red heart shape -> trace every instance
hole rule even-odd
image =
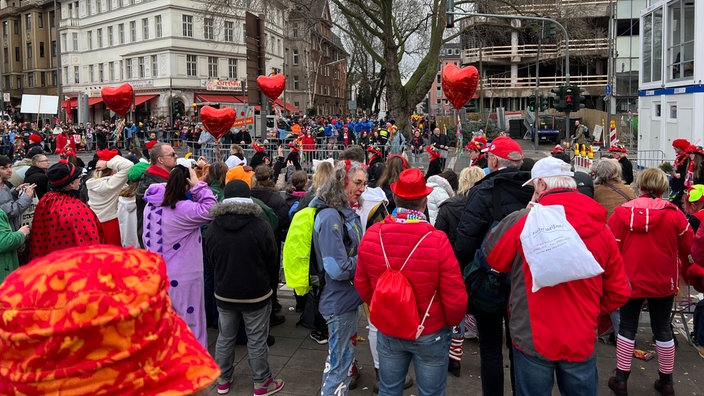
[[[443,68],[442,75],[442,88],[445,95],[456,109],[462,108],[473,96],[477,87],[479,79],[478,70],[473,66],[469,66],[464,68],[460,68],[453,64],[448,64]]]
[[[134,100],[134,92],[132,86],[128,82],[118,87],[106,87],[102,88],[101,93],[102,98],[107,108],[124,117],[131,107]]]
[[[273,76],[264,76],[262,75],[257,78],[257,82],[261,91],[271,100],[274,101],[280,96],[283,91],[285,87],[285,76],[282,74],[277,74]]]
[[[200,112],[201,119],[206,130],[217,139],[219,139],[232,129],[231,128],[236,119],[236,111],[232,108],[226,107],[221,109],[217,109],[210,106],[203,106]]]

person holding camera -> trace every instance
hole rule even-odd
[[[0,178],[3,184],[0,194],[0,208],[4,211],[8,218],[12,231],[16,231],[20,229],[22,213],[26,211],[31,205],[34,194],[34,186],[24,183],[14,186],[9,181],[12,175],[12,162],[10,158],[4,155],[0,155]]]

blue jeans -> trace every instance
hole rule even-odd
[[[244,326],[247,337],[248,362],[252,371],[252,382],[263,382],[271,376],[268,360],[268,347],[266,342],[269,329],[269,320],[271,312],[271,302],[263,307],[252,311],[229,310],[221,307],[217,307],[219,314],[219,333],[216,344],[215,353],[215,361],[221,369],[220,383],[232,380],[234,368],[233,364],[237,332],[239,328],[240,320],[244,320]]]
[[[351,378],[351,371],[354,360],[358,320],[358,310],[341,314],[322,315],[328,324],[329,336],[328,340],[329,349],[322,377],[321,395],[326,396],[343,396],[348,394]]]
[[[379,331],[377,346],[379,357],[379,396],[399,395],[403,394],[405,379],[411,360],[414,365],[416,380],[420,396],[444,395],[447,382],[448,355],[451,339],[451,332],[448,326],[433,334],[421,336],[416,340],[405,340],[385,335]]]
[[[513,359],[516,390],[516,396],[530,396],[551,395],[554,384],[555,375],[561,395],[572,396],[596,396],[598,392],[598,374],[596,362],[596,354],[582,362],[569,362],[564,360],[556,361],[551,361],[536,357],[527,356],[514,347]]]

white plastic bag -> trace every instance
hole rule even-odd
[[[545,206],[535,203],[527,217],[524,228],[520,236],[525,258],[532,274],[533,280],[532,293],[543,287],[553,286],[565,282],[593,277],[603,273],[603,269],[595,259],[571,224],[567,221],[563,205],[551,205]]]

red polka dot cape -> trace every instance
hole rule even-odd
[[[78,246],[88,246],[103,243],[104,239],[97,216],[88,206],[79,199],[63,192],[50,191],[41,198],[36,207],[31,229],[29,258],[32,259],[43,256],[55,251]]]

